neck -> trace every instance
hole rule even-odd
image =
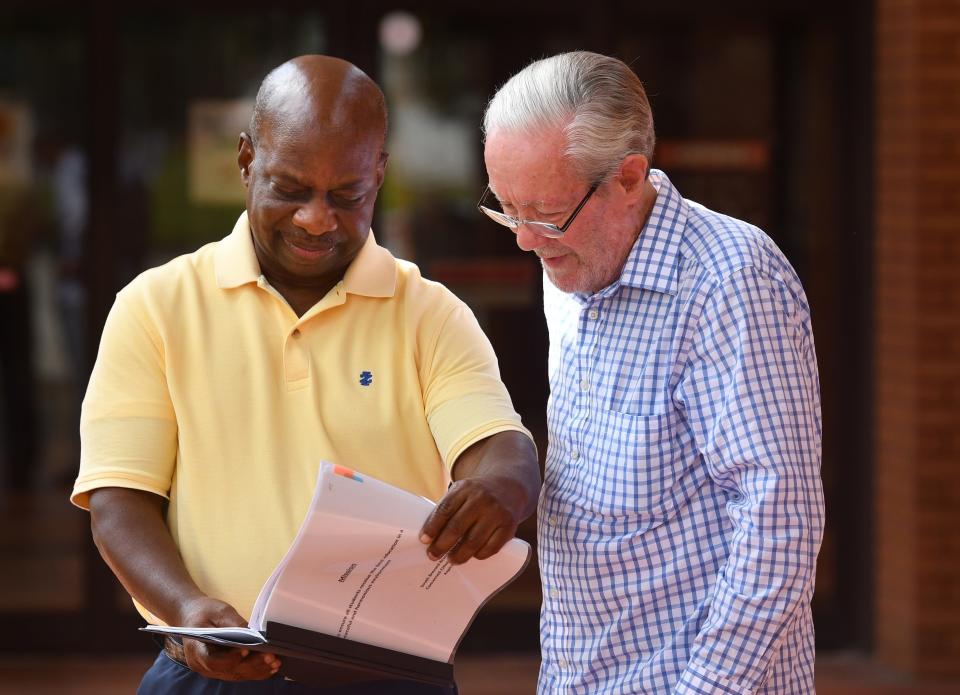
[[[644,185],[643,195],[637,207],[637,220],[634,228],[635,232],[624,254],[620,265],[614,279],[622,274],[625,265],[631,251],[649,220],[653,208],[657,197],[657,190],[648,179]]]
[[[321,300],[342,278],[344,273],[322,276],[308,279],[289,276],[265,263],[261,260],[261,271],[268,282],[286,301],[299,317],[306,313],[309,309]]]
[[[297,315],[301,317],[312,307],[320,301],[337,283],[333,281],[316,286],[304,287],[285,285],[281,282],[277,282],[268,277],[268,281],[287,302]]]
[[[637,237],[640,234],[648,222],[657,198],[657,191],[648,177],[644,185],[644,193],[641,199],[638,212],[638,216]]]

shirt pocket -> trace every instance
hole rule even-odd
[[[676,492],[681,485],[685,470],[685,464],[680,429],[683,425],[681,415],[673,410],[658,414],[638,415],[603,410],[594,412],[595,421],[589,429],[593,433],[592,454],[595,464],[584,468],[581,493],[588,506],[598,515],[618,517],[647,516],[651,522],[676,508]]]

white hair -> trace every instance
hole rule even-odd
[[[642,154],[651,162],[655,140],[651,108],[641,82],[631,68],[618,59],[584,51],[561,54],[533,62],[514,76],[498,90],[488,105],[484,116],[483,129],[486,138],[498,130],[532,133],[551,128],[561,127],[566,141],[565,155],[570,158],[575,170],[587,180],[598,183],[613,175],[623,158],[630,154]]]

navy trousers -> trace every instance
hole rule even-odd
[[[309,687],[279,676],[260,681],[230,682],[206,678],[168,657],[165,653],[161,652],[141,682],[136,695],[378,695],[457,695],[457,689],[423,684],[403,680],[371,682],[331,688]]]

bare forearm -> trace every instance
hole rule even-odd
[[[474,477],[498,479],[510,491],[511,503],[518,523],[529,517],[535,511],[541,483],[541,479],[535,446],[528,437],[517,431],[506,431],[491,436],[468,448],[457,460],[452,471],[454,482]]]
[[[184,608],[190,601],[205,597],[188,574],[164,521],[162,498],[151,493],[122,488],[103,488],[93,492],[90,499],[91,525],[94,540],[102,556],[128,592],[148,610],[169,624],[184,624]]]
[[[168,624],[198,627],[244,626],[247,622],[232,606],[216,598],[205,595],[191,579],[163,519],[163,500],[158,495],[122,488],[101,488],[90,495],[91,524],[94,540],[105,560],[128,592],[152,613]],[[211,646],[192,640],[184,640],[184,656],[187,666],[207,677],[228,680],[261,680],[276,674],[281,665],[277,655]]]
[[[527,437],[515,430],[493,435],[473,445],[458,458],[452,472],[455,481],[425,523],[421,533],[421,541],[429,545],[427,552],[430,557],[437,558],[445,554],[455,564],[465,562],[472,557],[482,560],[493,555],[514,536],[519,523],[531,515],[535,509],[540,483],[540,475],[535,448]]]

